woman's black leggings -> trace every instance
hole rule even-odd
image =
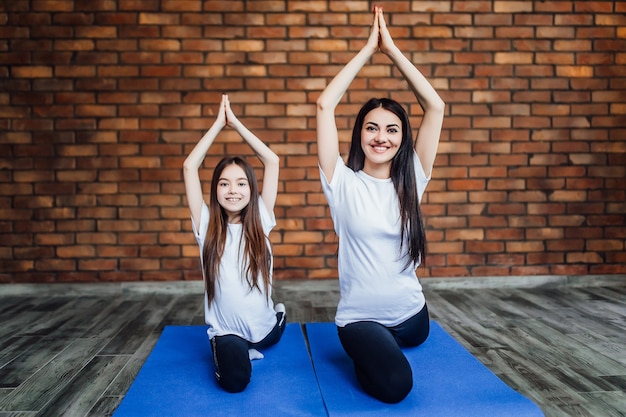
[[[278,343],[284,331],[286,324],[284,313],[276,313],[277,323],[273,329],[262,341],[255,343],[251,343],[244,339],[236,335],[230,335],[216,336],[211,339],[215,369],[215,375],[219,384],[224,390],[234,393],[241,392],[246,388],[250,381],[252,368],[248,352],[249,349],[262,349]]]
[[[364,390],[370,395],[386,403],[396,403],[404,399],[412,389],[413,383],[412,371],[409,363],[401,350],[401,346],[418,346],[427,339],[429,332],[429,317],[428,310],[426,304],[421,311],[401,324],[393,327],[386,327],[378,323],[370,321],[362,321],[349,324],[344,327],[338,327],[339,338],[344,349],[353,362],[357,379]]]

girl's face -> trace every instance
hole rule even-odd
[[[381,107],[372,110],[365,116],[361,134],[361,144],[365,157],[364,166],[363,171],[376,177],[388,177],[391,162],[397,153],[402,141],[402,124],[401,119],[392,112]]]
[[[226,212],[230,223],[238,223],[241,221],[240,216],[241,211],[249,204],[250,200],[251,191],[249,182],[244,171],[239,165],[234,164],[230,164],[225,167],[220,176],[217,186],[216,194],[218,203]]]

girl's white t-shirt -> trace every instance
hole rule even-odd
[[[227,334],[234,334],[252,343],[259,342],[268,335],[276,324],[276,315],[271,297],[271,285],[267,297],[264,290],[261,276],[259,279],[261,291],[254,289],[250,289],[245,276],[245,266],[243,261],[244,247],[241,237],[242,233],[242,224],[228,224],[227,235],[215,290],[215,296],[210,306],[207,306],[207,297],[205,292],[204,302],[205,322],[209,326],[207,333],[210,338]],[[209,208],[203,201],[199,227],[192,221],[193,230],[199,246],[201,255],[203,249],[209,222]],[[261,215],[261,222],[266,238],[276,223],[273,213],[268,212],[263,202],[259,196],[259,207]]]
[[[339,239],[338,258],[338,270],[340,286],[340,298],[334,322],[341,327],[356,321],[374,321],[387,326],[396,326],[419,312],[425,304],[423,292],[415,271],[419,264],[412,264],[407,268],[407,241],[400,252],[401,221],[398,197],[391,179],[377,179],[361,171],[355,172],[345,165],[339,156],[330,184],[320,168],[320,174],[323,190],[329,205],[335,229]],[[418,197],[420,201],[430,178],[426,178],[418,157],[414,152],[413,165],[416,176]]]

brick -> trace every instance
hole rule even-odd
[[[566,205],[559,203],[533,203],[528,205],[528,214],[563,214],[565,210]]]
[[[585,252],[581,253],[566,253],[566,261],[573,264],[580,263],[590,264],[591,263],[602,263],[604,262],[602,258],[598,253]]]
[[[564,262],[564,253],[529,253],[526,258],[527,262],[532,265],[535,264],[558,264]]]
[[[430,254],[435,254],[442,253],[440,254],[458,253],[462,253],[464,245],[463,242],[446,242],[445,244],[433,242],[429,241],[428,248],[428,253],[429,253],[428,257],[429,261],[432,258]]]
[[[512,39],[516,39],[520,38],[522,39],[535,38],[534,28],[530,27],[519,27],[510,26],[508,27],[497,27],[495,30],[495,38]]]
[[[533,9],[533,4],[525,1],[500,1],[496,0],[493,4],[493,8],[494,12],[499,13],[514,13],[531,12]]]
[[[15,66],[11,68],[11,73],[12,77],[19,78],[51,78],[53,74],[51,67],[45,66]]]
[[[591,77],[593,74],[593,67],[589,66],[574,66],[562,65],[556,67],[556,75],[560,77]]]
[[[542,252],[545,250],[544,243],[540,241],[528,241],[524,242],[506,242],[506,250],[509,252],[530,252],[528,253],[537,252]]]
[[[545,26],[549,26],[553,24],[554,15],[548,14],[515,14],[515,25]]]
[[[144,25],[177,25],[179,22],[179,15],[172,13],[139,13],[138,23]]]
[[[536,63],[541,64],[552,64],[569,65],[574,64],[574,53],[560,53],[551,52],[547,53],[536,53],[535,58]]]
[[[516,192],[511,192],[510,197],[510,201],[515,202],[537,202],[546,201],[546,196],[544,192],[538,191],[520,191]]]
[[[533,59],[533,54],[525,52],[496,52],[494,55],[494,62],[497,64],[527,64],[532,63]]]
[[[59,272],[62,271],[72,271],[76,269],[76,261],[72,259],[41,259],[34,262],[34,266],[28,269],[35,269],[38,271],[44,271],[42,272],[51,271]]]

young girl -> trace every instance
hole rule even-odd
[[[384,19],[382,9],[375,7],[372,30],[366,45],[335,77],[317,100],[317,138],[322,187],[330,207],[335,230],[339,238],[338,267],[340,286],[340,298],[335,320],[342,346],[353,361],[357,379],[367,393],[383,402],[396,403],[405,398],[412,388],[412,370],[400,346],[417,346],[425,341],[429,332],[429,316],[421,286],[415,272],[425,254],[425,235],[418,205],[430,177],[436,154],[443,118],[445,104],[425,78],[402,53],[393,42]],[[407,112],[396,102],[388,98],[372,99],[363,106],[357,116],[353,130],[351,146],[346,167],[339,154],[338,134],[334,116],[335,108],[359,71],[379,48],[395,64],[409,84],[425,112],[414,144]]]
[[[227,95],[223,95],[215,122],[190,153],[184,163],[184,180],[193,229],[201,251],[201,261],[205,285],[205,320],[209,327],[207,332],[212,345],[215,367],[215,375],[220,385],[228,392],[242,392],[250,382],[251,368],[250,360],[264,357],[258,350],[279,342],[285,327],[285,305],[279,304],[274,308],[271,296],[272,272],[272,256],[267,235],[276,224],[273,212],[278,186],[279,159],[267,146],[244,126],[233,113]],[[251,147],[264,165],[263,187],[260,193],[253,169],[246,161],[238,157],[224,157],[215,169],[211,183],[209,205],[205,203],[198,171],[209,148],[217,135],[227,125],[234,128]]]

